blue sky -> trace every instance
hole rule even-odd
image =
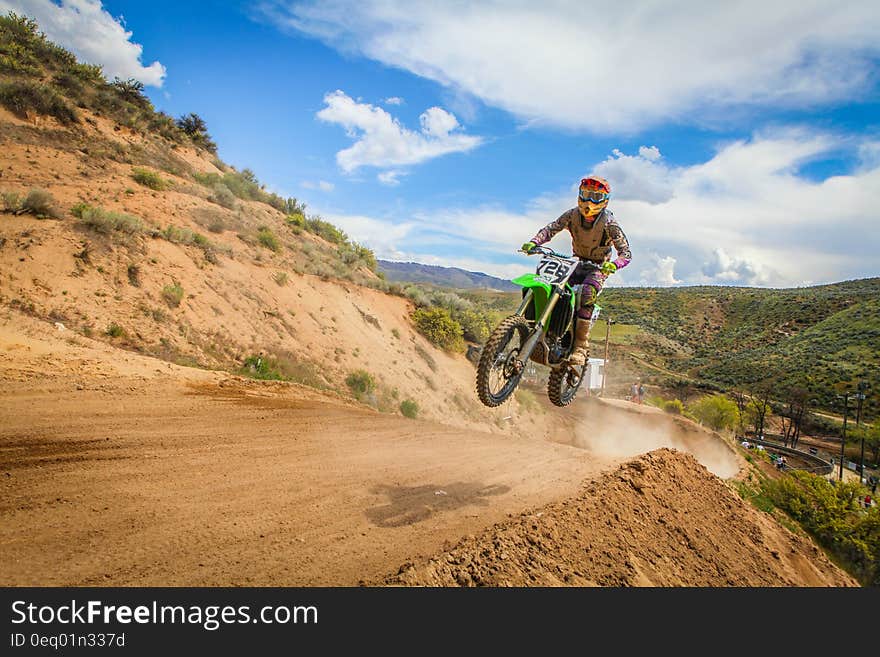
[[[516,248],[575,203],[577,181],[588,172],[601,172],[612,184],[611,208],[631,243],[634,260],[608,283],[625,286],[710,284],[798,286],[880,275],[880,14],[872,2],[616,2],[444,2],[395,1],[131,2],[108,0],[0,0],[0,7],[35,16],[48,36],[114,75],[141,79],[156,107],[174,116],[194,111],[204,117],[226,163],[250,168],[274,191],[297,198],[384,258],[456,266],[509,278],[534,267]],[[560,251],[570,250],[567,234],[552,242]]]

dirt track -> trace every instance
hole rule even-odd
[[[38,322],[7,316],[13,323],[0,328],[0,585],[303,586],[377,584],[510,584],[813,585],[853,583],[809,543],[743,503],[715,474],[728,477],[738,462],[733,450],[705,431],[679,425],[655,410],[589,402],[557,414],[564,434],[575,433],[574,446],[530,436],[504,436],[382,414],[297,385],[259,382],[172,365],[81,339],[60,339]],[[633,487],[612,473],[634,456],[665,444],[693,452],[703,465],[679,452],[645,475],[662,494],[632,502]],[[508,546],[533,546],[521,568],[514,559],[505,566],[486,559],[502,534]],[[480,555],[476,572],[415,566],[466,558],[461,550]],[[547,537],[528,520],[534,514],[553,524]],[[593,571],[576,565],[566,573],[558,559],[570,566],[589,554]],[[394,575],[403,563],[413,565],[404,579]],[[780,553],[785,555],[782,575],[773,567]],[[688,572],[687,563],[697,563],[699,578]],[[758,564],[743,576],[741,563]],[[759,537],[745,548],[742,536]],[[627,447],[609,451],[608,441]]]
[[[441,550],[445,540],[454,540],[521,510],[576,492],[582,479],[608,464],[590,460],[584,451],[533,440],[463,432],[432,423],[405,420],[316,399],[299,389],[246,382],[181,384],[165,381],[158,386],[133,380],[112,380],[96,390],[76,390],[72,383],[4,390],[0,458],[3,527],[0,566],[4,585],[349,585],[384,574],[409,557]]]

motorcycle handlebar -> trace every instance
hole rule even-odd
[[[564,258],[570,258],[570,255],[559,253],[547,247],[541,245],[537,245],[529,251],[525,251],[519,248],[518,251],[527,255],[549,255]],[[589,260],[581,259],[581,263],[585,264],[596,269],[600,269],[601,266]]]

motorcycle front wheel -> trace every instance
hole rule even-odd
[[[525,363],[520,357],[520,352],[529,335],[531,327],[529,321],[521,315],[512,315],[503,320],[491,335],[483,348],[477,370],[477,379],[476,384],[478,396],[483,404],[489,407],[495,407],[501,404],[513,393],[523,374]]]
[[[586,373],[587,363],[579,368],[573,369],[565,364],[552,370],[548,382],[548,395],[552,403],[557,406],[563,407],[569,405],[573,400],[581,384]]]

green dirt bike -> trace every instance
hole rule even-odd
[[[589,321],[592,326],[599,314],[599,306],[595,306],[591,319],[577,317],[581,291],[581,285],[572,286],[567,282],[579,265],[599,269],[598,265],[578,258],[557,253],[546,247],[536,246],[527,255],[542,254],[534,274],[525,274],[511,281],[523,287],[523,299],[516,313],[503,320],[490,336],[482,350],[477,370],[477,392],[482,403],[490,407],[500,406],[513,392],[519,384],[528,359],[551,368],[547,392],[552,403],[561,407],[569,405],[573,400],[587,371],[588,363],[578,367],[570,366],[568,360],[572,353],[577,322]]]

